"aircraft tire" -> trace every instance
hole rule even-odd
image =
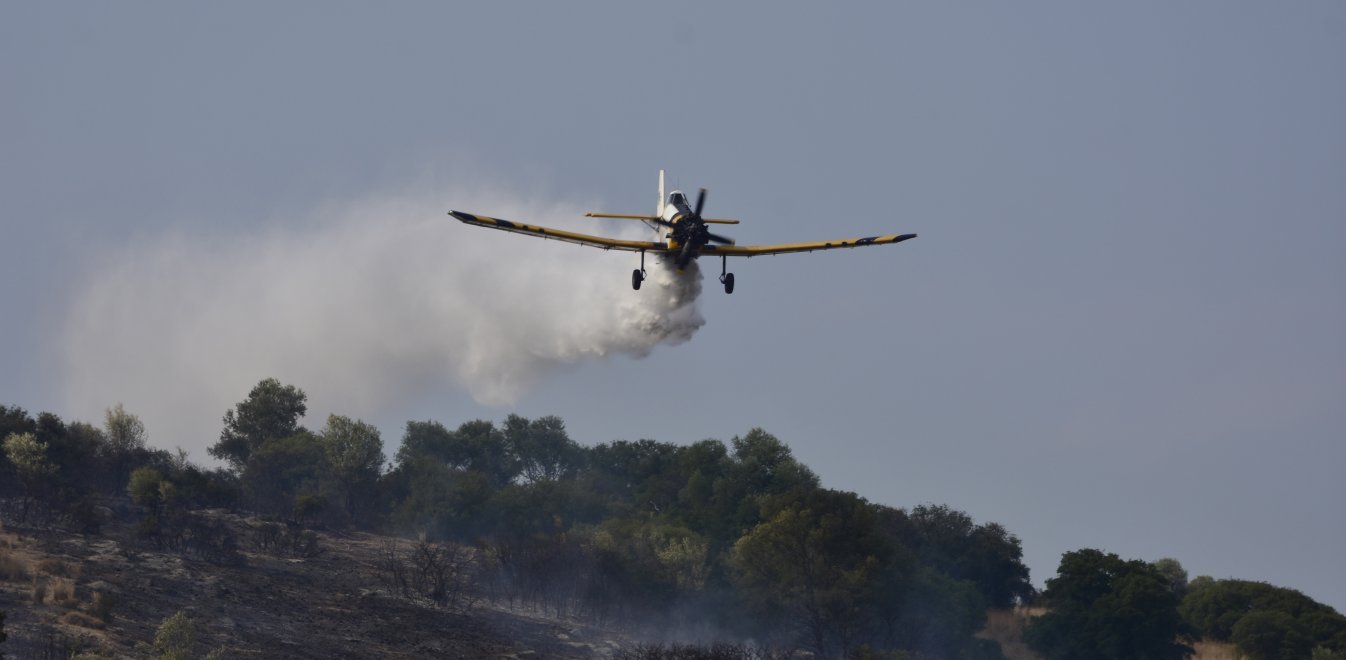
[[[734,289],[735,282],[733,273],[726,273],[724,277],[724,288],[726,294],[732,294]]]
[[[643,279],[642,272],[638,269],[633,270],[632,277],[632,286],[634,290],[640,290]]]

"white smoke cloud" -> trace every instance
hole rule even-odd
[[[583,208],[532,203],[504,193],[470,192],[450,195],[404,194],[330,205],[296,221],[282,223],[259,235],[192,234],[158,238],[126,247],[90,278],[72,299],[63,334],[67,409],[87,419],[101,419],[102,409],[119,400],[145,420],[157,444],[199,450],[213,442],[221,415],[264,376],[302,387],[325,410],[369,416],[391,401],[449,381],[464,387],[478,402],[496,406],[511,405],[559,366],[616,355],[643,357],[659,345],[686,342],[704,322],[696,306],[702,279],[694,264],[681,274],[649,257],[649,278],[639,292],[631,290],[628,272],[639,263],[633,253],[607,252],[464,225],[445,213],[452,208],[512,219],[649,238],[643,225],[576,225]]]

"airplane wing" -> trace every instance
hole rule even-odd
[[[609,238],[526,224],[450,210],[449,214],[467,224],[498,229],[506,231],[601,248],[630,251],[666,252],[668,248],[664,242],[635,241]]]
[[[748,257],[820,250],[861,247],[860,246],[893,244],[915,238],[916,234],[895,235],[788,244],[749,246],[719,245],[707,244],[698,251],[701,256],[737,256]]]

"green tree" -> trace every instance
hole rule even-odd
[[[242,469],[252,455],[260,446],[269,441],[290,437],[302,430],[298,423],[306,412],[306,395],[302,390],[290,385],[283,385],[275,379],[269,378],[262,381],[252,389],[247,398],[225,414],[223,421],[224,426],[218,442],[207,450],[211,455],[226,461],[236,470]]]
[[[109,451],[115,455],[128,455],[145,448],[147,440],[147,436],[145,426],[138,416],[125,411],[123,404],[119,403],[112,407],[105,410],[104,432]]]
[[[1171,590],[1181,598],[1186,595],[1188,588],[1188,574],[1177,559],[1169,558],[1163,558],[1152,562],[1152,566],[1162,575],[1166,578]]]
[[[47,492],[50,478],[56,473],[57,469],[47,456],[48,445],[37,439],[35,434],[26,432],[7,436],[3,443],[4,454],[15,471],[24,489],[24,494],[21,518],[26,521],[32,499],[43,497]]]
[[[160,471],[151,467],[142,467],[132,471],[127,488],[127,492],[135,503],[152,508],[153,513],[157,515],[161,506],[169,500],[173,493],[172,483],[168,482]]]
[[[0,405],[0,443],[11,434],[36,433],[36,423],[22,407]],[[0,447],[0,496],[15,494],[19,480],[5,452]]]
[[[1242,616],[1232,629],[1231,639],[1241,653],[1251,660],[1298,660],[1309,656],[1313,646],[1313,641],[1305,626],[1288,613],[1281,611],[1255,611]]]
[[[369,424],[342,416],[330,415],[324,428],[319,435],[347,516],[354,519],[358,502],[370,500],[386,459],[379,430]]]
[[[755,611],[766,620],[793,622],[804,643],[822,657],[846,656],[857,650],[872,626],[883,595],[899,590],[889,581],[897,574],[890,569],[895,550],[879,531],[872,508],[855,494],[815,489],[777,498],[764,505],[763,522],[744,535],[734,546],[731,559],[737,582]]]
[[[1178,641],[1191,633],[1177,612],[1179,600],[1170,587],[1169,580],[1150,564],[1138,560],[1126,561],[1113,554],[1105,554],[1097,550],[1085,549],[1064,554],[1056,577],[1049,579],[1043,596],[1052,611],[1033,620],[1025,630],[1025,642],[1049,659],[1113,658],[1118,659],[1175,659],[1190,656],[1194,650]]]
[[[152,657],[156,660],[191,660],[197,642],[198,632],[196,622],[183,611],[179,611],[162,621],[156,632],[154,639]]]
[[[972,581],[991,606],[1005,608],[1029,598],[1034,594],[1027,567],[1023,564],[1020,540],[996,522],[976,525],[968,514],[943,505],[922,505],[914,508],[909,517],[909,527],[913,546],[922,562],[935,567],[955,579]]]
[[[1314,645],[1320,645],[1328,650],[1338,652],[1346,651],[1346,618],[1330,607],[1317,602],[1298,591],[1259,582],[1240,580],[1215,580],[1207,576],[1200,576],[1189,583],[1188,592],[1179,609],[1181,615],[1206,637],[1221,641],[1233,641],[1234,631],[1244,617],[1257,612],[1285,614],[1297,623],[1292,629],[1303,631]],[[1267,617],[1260,617],[1256,627],[1249,631],[1250,639],[1263,637],[1269,626]]]
[[[542,481],[553,481],[573,477],[580,464],[583,453],[577,443],[570,439],[560,417],[548,416],[531,421],[517,415],[510,415],[505,422],[503,431],[506,442],[519,462],[519,474],[526,483],[534,483]]]
[[[244,493],[258,510],[277,515],[295,516],[296,498],[302,495],[320,496],[324,494],[324,481],[332,473],[322,441],[313,434],[305,431],[286,437],[267,440],[253,451],[243,469],[240,480]],[[312,512],[311,502],[306,505],[306,511]]]

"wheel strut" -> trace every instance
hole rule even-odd
[[[632,279],[631,281],[633,290],[639,290],[643,281],[646,277],[646,272],[644,268],[644,258],[645,254],[643,250],[640,251],[641,257],[641,268],[632,272]]]
[[[734,287],[734,275],[731,273],[727,273],[727,255],[722,255],[722,272],[719,279],[724,286],[725,292],[727,294],[732,294]]]

